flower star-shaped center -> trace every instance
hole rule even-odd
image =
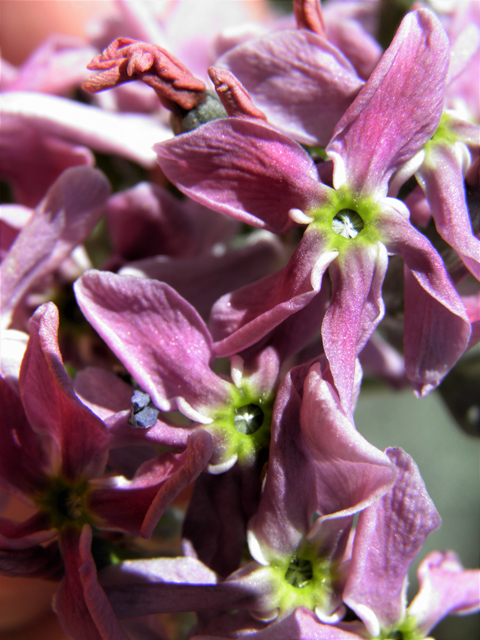
[[[307,217],[303,223],[310,219],[309,227],[320,232],[327,242],[327,250],[335,250],[342,254],[351,250],[353,246],[369,246],[383,240],[377,229],[377,221],[382,214],[381,206],[372,198],[358,195],[345,186],[337,190],[331,189],[326,199],[316,207],[307,211]],[[297,220],[301,224],[302,220]]]
[[[355,238],[364,227],[364,222],[360,215],[355,211],[348,209],[343,209],[337,213],[333,219],[332,224],[333,231],[339,235],[343,236],[345,238]]]
[[[336,580],[336,568],[329,559],[319,556],[317,550],[308,543],[303,543],[297,550],[295,554],[283,558],[279,557],[269,565],[269,570],[271,579],[272,599],[271,604],[283,616],[287,615],[301,605],[310,610],[323,612],[328,611],[334,589],[334,584]]]
[[[81,529],[84,524],[91,523],[92,519],[89,515],[86,508],[86,499],[88,491],[88,484],[86,480],[68,481],[60,477],[56,477],[51,480],[50,485],[38,499],[40,510],[49,515],[51,522],[51,527],[60,531],[67,527],[73,527]]]

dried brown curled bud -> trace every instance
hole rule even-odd
[[[177,59],[167,51],[156,45],[137,41],[127,38],[118,38],[88,64],[88,69],[101,71],[102,72],[85,80],[82,85],[83,89],[92,93],[108,89],[135,80],[141,80],[155,90],[161,102],[166,108],[175,113],[185,112],[192,109],[205,99],[205,84],[197,78]]]
[[[264,113],[254,105],[246,89],[234,75],[229,71],[213,67],[209,67],[208,72],[210,77],[215,86],[217,94],[225,109],[229,116],[259,118],[263,120],[267,119]]]
[[[293,5],[294,15],[296,20],[297,28],[302,29],[306,29],[315,33],[325,38],[325,28],[320,1],[321,0],[294,0]]]

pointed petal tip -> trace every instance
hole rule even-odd
[[[414,394],[417,398],[421,399],[427,396],[433,390],[437,387],[440,381],[434,383],[427,383],[413,382],[413,388]]]

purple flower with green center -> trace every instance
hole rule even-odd
[[[213,369],[215,358],[212,339],[206,325],[194,308],[170,287],[164,283],[92,270],[83,275],[75,285],[77,301],[85,316],[121,361],[139,385],[150,397],[154,405],[162,411],[180,411],[213,437],[214,446],[208,469],[212,473],[224,473],[238,461],[247,467],[255,462],[258,451],[268,445],[274,392],[277,381],[279,364],[278,357],[273,350],[266,349],[249,363],[238,357],[232,359],[232,379],[218,375]]]
[[[257,513],[249,522],[248,545],[253,560],[223,581],[195,558],[126,562],[107,570],[101,578],[117,616],[126,617],[184,610],[203,611],[241,609],[249,611],[254,617],[270,622],[284,619],[301,606],[316,612],[317,621],[332,623],[343,616],[342,595],[349,564],[344,562],[347,544],[355,514],[375,503],[393,486],[397,470],[385,454],[365,441],[341,407],[338,395],[329,378],[327,363],[324,358],[320,361],[293,368],[281,383],[274,406],[269,462],[265,484]],[[236,624],[236,616],[231,616],[230,629]]]
[[[219,355],[235,354],[256,342],[291,315],[306,307],[322,288],[327,267],[332,287],[331,301],[322,323],[323,344],[345,411],[351,406],[355,359],[384,315],[381,291],[390,252],[404,258],[404,354],[407,373],[418,395],[424,395],[437,385],[467,347],[471,329],[466,312],[438,254],[426,238],[410,224],[408,211],[402,201],[387,197],[390,178],[427,143],[438,127],[442,112],[449,53],[448,39],[438,20],[429,10],[421,9],[407,14],[393,41],[362,90],[337,125],[326,151],[333,162],[333,188],[319,181],[317,166],[298,144],[261,122],[241,117],[220,120],[156,146],[159,163],[168,177],[185,193],[220,212],[253,225],[284,233],[295,223],[308,226],[298,247],[285,270],[220,299],[212,311],[212,329],[217,341],[215,348]]]
[[[440,525],[440,518],[428,494],[418,469],[412,459],[400,449],[389,449],[385,452],[398,469],[397,480],[392,490],[360,514],[356,529],[351,562],[347,581],[343,596],[345,602],[364,622],[370,638],[416,640],[426,638],[432,628],[445,616],[451,613],[469,613],[480,609],[480,570],[465,571],[453,552],[432,552],[419,566],[420,591],[407,609],[406,604],[407,574],[410,565],[417,555],[429,533]]]
[[[37,309],[30,323],[30,336],[20,370],[18,395],[4,378],[0,378],[1,414],[0,486],[37,509],[33,516],[21,523],[0,517],[0,570],[8,575],[28,575],[32,572],[40,577],[58,577],[64,567],[64,576],[56,597],[56,611],[63,626],[76,638],[126,638],[114,616],[97,581],[89,544],[91,526],[101,530],[124,532],[134,536],[150,536],[164,510],[181,490],[196,478],[211,456],[211,437],[203,432],[191,434],[183,454],[164,453],[144,463],[130,481],[122,476],[103,477],[108,458],[110,439],[104,423],[79,401],[73,390],[72,382],[64,368],[57,341],[58,311],[52,302]],[[87,555],[92,566],[88,573],[77,571]],[[104,637],[97,631],[107,620],[112,634]]]

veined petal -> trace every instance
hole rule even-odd
[[[211,318],[212,333],[217,339],[215,350],[218,355],[231,355],[239,352],[254,344],[292,315],[302,310],[311,302],[321,289],[323,276],[328,266],[337,256],[337,251],[325,251],[324,240],[315,229],[309,229],[306,233],[286,267],[277,273],[258,281],[220,299],[213,307]]]
[[[124,584],[111,584],[105,586],[105,591],[117,616],[121,619],[158,613],[172,613],[188,611],[200,611],[232,609],[250,609],[254,607],[261,592],[263,584],[254,584],[244,579],[220,582],[203,582],[204,571],[195,571],[195,565],[192,558],[179,558],[175,560],[186,568],[190,568],[191,574],[183,581],[163,581],[161,574],[162,564],[158,563],[160,576],[155,580],[146,581],[141,574],[137,581]],[[168,568],[167,579],[172,572],[172,568]]]
[[[191,554],[213,569],[224,578],[240,566],[246,538],[245,531],[249,517],[257,510],[260,491],[260,479],[250,468],[246,469],[240,465],[236,465],[221,476],[203,472],[195,484],[182,529],[182,548],[184,555]]]
[[[171,259],[162,255],[134,262],[121,269],[119,273],[123,275],[136,275],[162,281],[171,286],[191,304],[195,307],[203,318],[207,318],[214,303],[222,296],[233,290],[255,281],[273,271],[279,261],[282,246],[277,237],[265,231],[258,231],[249,235],[249,242],[244,246],[229,250],[219,255],[211,254],[201,256]],[[229,219],[211,212],[218,217],[225,220]]]
[[[394,39],[358,96],[336,127],[333,138],[326,150],[335,162],[334,185],[339,188],[344,179],[351,189],[364,196],[386,196],[389,179],[393,173],[420,150],[434,133],[439,123],[443,108],[445,82],[449,60],[449,46],[448,39],[440,23],[433,13],[425,8],[407,14],[400,26]]]
[[[54,579],[63,572],[63,560],[60,554],[57,540],[45,546],[37,545],[33,545],[23,549],[6,550],[2,540],[1,544],[0,559],[0,574],[9,577],[17,577],[30,578],[37,577],[45,580]]]
[[[47,303],[39,308],[30,320],[30,337],[20,371],[20,391],[26,414],[32,428],[44,442],[49,453],[50,473],[61,473],[68,479],[72,480],[81,476],[94,477],[103,473],[108,455],[108,436],[106,428],[99,418],[80,402],[73,391],[73,384],[64,367],[57,340],[58,326],[58,311],[53,303]]]
[[[464,569],[455,553],[448,551],[434,551],[428,555],[420,565],[418,571],[420,590],[408,609],[408,613],[417,619],[420,631],[427,634],[445,615],[473,613],[480,609],[480,571]]]
[[[386,493],[395,480],[396,470],[386,455],[368,443],[356,430],[350,416],[343,411],[338,395],[331,383],[325,379],[321,364],[317,362],[311,366],[307,364],[292,369],[281,384],[275,404],[269,465],[266,482],[258,511],[249,524],[250,534],[254,536],[260,555],[256,559],[263,563],[295,553],[302,539],[308,538],[325,558],[338,558],[342,555],[353,516]],[[315,515],[319,516],[312,526]]]
[[[101,209],[107,199],[110,189],[108,182],[101,172],[90,167],[77,167],[66,170],[51,187],[45,197],[21,231],[0,266],[0,276],[2,283],[1,303],[2,315],[8,316],[30,287],[48,274],[52,273],[77,245],[81,244],[88,236],[101,215]]]
[[[44,135],[53,136],[79,144],[85,145],[101,152],[120,155],[147,167],[153,167],[156,156],[152,150],[152,143],[170,137],[170,130],[157,124],[153,118],[143,115],[110,113],[101,109],[62,98],[33,92],[11,92],[0,96],[0,105],[3,115],[13,118],[17,121],[32,126]],[[122,136],[117,135],[122,130]]]
[[[385,246],[381,243],[364,246],[355,245],[349,248],[331,265],[329,272],[332,284],[332,297],[322,325],[323,346],[345,411],[352,411],[353,391],[356,359],[384,315],[384,306],[381,291],[388,262]]]
[[[176,558],[162,558],[139,560],[127,560],[108,567],[102,570],[99,576],[102,586],[135,584],[137,582],[158,582],[181,583],[194,582],[200,584],[218,584],[218,575],[207,566],[197,559],[188,557],[178,557]]]
[[[440,525],[440,517],[426,490],[425,485],[413,460],[400,449],[387,449],[386,453],[398,470],[397,480],[391,491],[361,513],[356,528],[352,558],[343,600],[364,622],[372,635],[378,635],[379,628],[384,629],[394,627],[403,619],[406,609],[406,593],[408,568],[420,550],[428,534]]]
[[[61,546],[65,564],[65,575],[54,598],[53,607],[63,628],[76,640],[129,640],[113,612],[110,604],[96,577],[96,568],[90,551],[92,536],[90,527],[85,525],[80,535],[74,529],[67,529],[61,537]]]
[[[378,221],[378,227],[381,231],[384,242],[390,252],[401,255],[405,262],[405,275],[404,294],[405,304],[404,353],[407,375],[414,385],[416,392],[420,395],[424,395],[437,385],[466,349],[470,338],[471,326],[464,306],[447,273],[441,258],[424,235],[419,232],[408,222],[399,218],[397,214],[389,214]]]
[[[293,208],[308,210],[316,204],[321,187],[318,182],[318,173],[310,156],[295,142],[266,124],[243,118],[230,118],[210,122],[193,131],[154,146],[160,166],[169,179],[182,191],[198,202],[240,221],[281,234],[294,225],[287,212]]]
[[[330,139],[337,122],[358,93],[363,84],[350,63],[336,47],[320,36],[307,30],[286,30],[272,33],[246,42],[229,51],[217,61],[216,65],[230,70],[244,85],[255,104],[267,115],[269,123],[302,143],[325,146]]]
[[[180,454],[165,453],[152,460],[145,462],[138,470],[133,480],[128,481],[121,477],[96,481],[92,481],[93,490],[89,498],[91,509],[100,520],[102,529],[125,531],[133,535],[141,535],[146,538],[150,537],[161,516],[177,495],[187,486],[195,480],[208,463],[212,452],[212,440],[211,435],[199,428],[188,438],[186,451]]]
[[[24,522],[18,522],[3,518],[0,518],[0,548],[5,551],[7,550],[11,551],[31,549],[38,545],[49,541],[56,536],[57,532],[50,528],[50,520],[48,516],[40,513],[36,513]]]
[[[229,400],[229,384],[217,376],[210,368],[214,358],[211,338],[207,328],[197,312],[171,288],[163,283],[91,270],[76,282],[75,289],[78,303],[88,319],[159,409],[168,411],[176,408],[181,400],[205,416],[205,422],[209,419],[204,409]]]
[[[131,405],[132,389],[130,385],[112,372],[105,369],[94,367],[87,367],[76,374],[74,382],[75,392],[84,404],[103,420],[120,411],[130,410]]]
[[[417,175],[428,200],[437,230],[442,237],[460,256],[471,273],[480,279],[480,240],[474,235],[465,199],[464,180],[462,168],[459,164],[453,147],[439,144],[434,144],[427,155],[427,159],[418,171]]]
[[[49,470],[48,452],[43,448],[40,440],[35,432],[31,428],[28,422],[20,399],[3,378],[0,377],[0,402],[2,409],[0,413],[0,440],[2,444],[0,451],[0,486],[11,491],[17,492],[21,495],[31,496],[41,487]]]

